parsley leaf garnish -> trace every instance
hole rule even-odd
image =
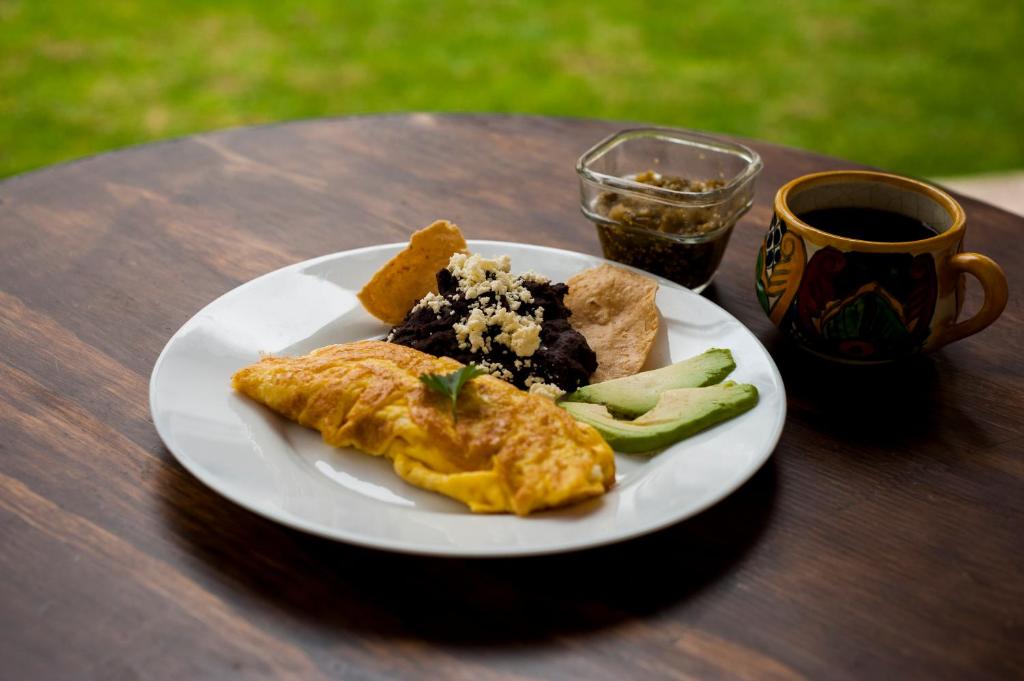
[[[432,390],[450,399],[453,419],[457,420],[456,406],[459,393],[465,384],[470,380],[487,372],[474,365],[470,364],[448,374],[420,374],[419,379]]]

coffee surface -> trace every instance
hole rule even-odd
[[[838,207],[812,210],[797,215],[802,221],[820,230],[845,238],[877,242],[898,242],[917,241],[935,236],[939,233],[929,225],[917,219],[898,213],[881,209],[854,207]]]

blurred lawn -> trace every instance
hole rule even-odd
[[[198,131],[287,119],[394,110],[466,110],[527,112],[638,120],[746,135],[812,149],[915,174],[946,175],[1024,167],[1024,2],[948,2],[855,0],[766,2],[725,0],[703,3],[630,2],[603,0],[508,3],[391,0],[283,2],[0,0],[0,176],[111,148]]]

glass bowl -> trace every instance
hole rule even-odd
[[[670,129],[650,128],[625,130],[605,138],[582,155],[575,166],[580,180],[581,211],[595,223],[605,257],[670,279],[699,293],[710,283],[720,263],[735,223],[751,207],[756,178],[763,166],[758,154],[746,146],[696,133]]]

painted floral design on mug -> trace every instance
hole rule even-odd
[[[931,350],[981,330],[999,316],[1007,301],[1006,279],[998,265],[982,255],[961,252],[965,228],[963,210],[948,194],[916,180],[866,171],[837,171],[806,176],[788,183],[777,193],[772,221],[758,254],[755,288],[760,304],[774,324],[805,348],[830,359],[851,362],[884,362]],[[821,231],[801,221],[796,215],[818,207],[864,206],[899,212],[937,226],[937,236],[910,242],[876,242],[856,240]],[[979,278],[987,296],[981,310],[969,320],[957,322],[963,299],[963,275],[966,271]]]
[[[759,254],[758,263],[757,294],[763,308],[775,324],[779,324],[783,316],[789,307],[796,292],[803,272],[806,254],[803,239],[789,232],[784,222],[776,215],[773,219]]]
[[[818,352],[865,360],[886,360],[921,351],[924,339],[928,338],[937,290],[934,262],[931,254],[877,254],[846,252],[828,246],[815,252],[808,264],[797,297],[800,301],[788,310],[789,316],[785,323],[795,325],[800,335]]]

